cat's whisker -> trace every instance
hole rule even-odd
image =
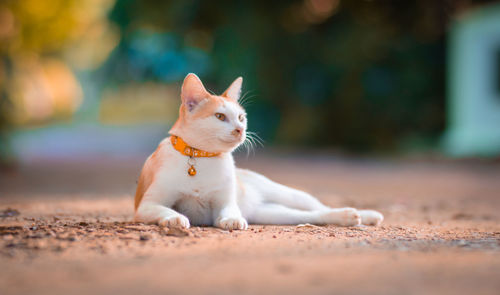
[[[252,99],[257,96],[252,96],[250,97],[244,101],[241,105],[243,106],[241,107],[247,107],[255,103],[253,102],[255,101],[250,100]]]
[[[250,148],[253,149],[254,149],[254,142],[252,137],[250,136],[248,136],[246,140],[247,141]]]
[[[255,91],[252,90],[250,90],[246,92],[241,96],[240,101],[246,100],[244,99],[251,93]]]
[[[246,140],[245,143],[246,153],[247,159],[250,155],[250,153],[252,149],[251,144],[250,145],[249,141]]]
[[[245,139],[242,144],[242,146],[241,144],[242,149],[246,149],[247,153],[247,157],[249,156],[250,148],[250,146],[248,145],[250,145],[248,137],[245,137]]]
[[[245,149],[248,151],[248,147],[247,149],[248,142],[245,140],[243,143],[236,148],[237,151]]]
[[[242,105],[244,107],[248,106],[254,103],[253,98],[257,97],[257,95],[254,95],[247,97],[241,102],[240,101],[240,105]]]
[[[246,149],[247,153],[247,157],[249,156],[251,148],[251,145],[248,139],[248,137],[247,137],[244,142],[244,148]]]
[[[264,146],[264,142],[262,138],[255,132],[249,131],[247,131],[247,136],[256,144],[260,145],[262,147]]]
[[[249,156],[249,152],[248,143],[246,139],[245,140],[240,146],[238,146],[236,150],[246,150],[247,152],[247,157]]]
[[[249,156],[250,152],[253,152],[255,155],[255,149],[257,145],[263,146],[263,141],[260,137],[256,132],[248,131],[247,131],[245,140],[243,144],[242,143],[243,147],[247,149],[247,156]]]
[[[255,91],[247,91],[246,93],[242,95],[242,96],[239,100],[239,104],[244,107],[249,105],[253,103],[253,102],[250,100],[258,95],[254,94],[250,94]]]
[[[247,157],[249,157],[250,153],[250,151],[252,148],[251,143],[247,137],[246,137],[242,144],[239,145],[236,149],[236,151],[242,150],[246,150]]]

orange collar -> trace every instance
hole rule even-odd
[[[197,149],[190,146],[179,137],[172,134],[171,138],[171,142],[174,148],[182,154],[186,156],[193,157],[214,157],[219,155],[221,153],[217,153],[209,152]]]

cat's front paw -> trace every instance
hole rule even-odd
[[[178,214],[179,215],[175,215],[161,218],[159,222],[159,225],[164,226],[171,228],[186,228],[186,229],[190,227],[190,223],[188,218],[182,215]]]
[[[223,229],[228,230],[245,230],[248,228],[248,224],[246,220],[242,217],[225,217],[223,218],[219,217],[216,221],[216,226]]]
[[[332,209],[322,213],[321,219],[322,223],[327,224],[334,224],[342,226],[355,226],[361,224],[361,219],[360,215],[356,209],[352,208],[341,208],[337,209]]]

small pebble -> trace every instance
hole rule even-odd
[[[142,234],[144,235],[140,235],[140,239],[141,241],[145,241],[150,240],[151,236],[150,238],[150,235],[148,235]]]

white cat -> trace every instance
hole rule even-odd
[[[191,225],[212,225],[225,229],[247,229],[248,224],[298,224],[302,223],[321,224],[334,224],[344,226],[354,226],[359,224],[378,225],[383,221],[383,215],[373,210],[357,210],[353,208],[342,208],[334,209],[326,206],[307,193],[276,183],[257,173],[235,167],[231,152],[246,140],[247,121],[245,111],[239,103],[242,82],[242,78],[237,78],[220,97],[207,92],[199,78],[194,74],[188,74],[183,82],[181,96],[182,102],[179,113],[179,118],[170,131],[171,136],[162,141],[155,152],[146,160],[139,180],[135,198],[135,219],[142,222],[155,223],[166,226],[187,228]]]

